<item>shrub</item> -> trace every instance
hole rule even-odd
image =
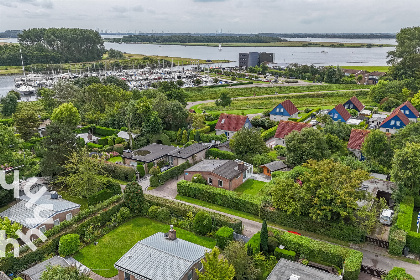
[[[120,224],[126,221],[131,215],[130,210],[126,207],[121,207],[119,211],[116,216],[116,220],[117,224]]]
[[[397,218],[396,224],[398,228],[407,232],[411,230],[411,226],[412,218],[414,207],[414,198],[410,196],[406,196],[401,202],[398,207]]]
[[[103,136],[111,136],[118,133],[118,130],[104,127],[96,126],[94,128],[94,134],[100,135]]]
[[[153,219],[156,219],[157,221],[157,215],[158,211],[161,207],[154,205],[150,207],[148,211],[148,216]]]
[[[152,167],[149,171],[149,172],[152,176],[156,176],[157,175],[161,172],[159,166],[154,166],[156,167]]]
[[[215,127],[218,121],[219,120],[213,120],[215,121],[211,121],[206,124],[210,127],[210,132],[215,131]]]
[[[165,161],[163,160],[161,160],[157,162],[157,166],[160,168],[164,167],[165,165]]]
[[[95,205],[112,197],[114,194],[111,190],[107,189],[104,189],[88,197],[88,205]]]
[[[171,215],[169,209],[165,207],[162,207],[158,209],[156,215],[157,220],[164,223],[170,223],[171,219]]]
[[[260,232],[259,232],[255,234],[251,237],[251,239],[247,242],[246,246],[247,244],[248,251],[252,252],[253,255],[255,255],[259,253],[260,251],[260,240],[261,242]]]
[[[143,165],[141,164],[137,164],[136,168],[139,173],[140,178],[144,177],[145,175],[145,170]]]
[[[271,254],[273,254],[275,250],[279,245],[279,244],[278,240],[274,237],[269,236],[268,239],[268,252]]]
[[[148,172],[150,172],[150,169],[154,166],[154,162],[149,162],[151,163],[147,163]]]
[[[203,211],[199,211],[195,216],[193,224],[194,231],[201,235],[205,235],[211,232],[212,230],[212,219],[210,215],[207,212]]]
[[[409,231],[407,234],[406,239],[406,243],[407,247],[409,247],[411,251],[417,254],[420,254],[420,233],[415,232],[413,231]]]
[[[361,252],[354,250],[350,250],[345,259],[344,268],[344,279],[354,280],[358,280],[361,268],[363,258],[363,254]],[[341,266],[336,266],[339,267]]]
[[[104,146],[108,145],[108,139],[106,137],[98,139],[98,144]]]
[[[275,136],[276,131],[278,127],[278,126],[279,125],[275,126],[261,133],[261,137],[262,137],[264,141],[266,141],[271,138]]]
[[[0,124],[2,124],[6,126],[12,126],[14,123],[14,119],[10,118],[11,119],[0,119]]]
[[[383,279],[386,280],[415,280],[415,278],[406,272],[404,268],[397,267],[393,267]]]
[[[171,168],[161,173],[156,176],[158,181],[155,183],[159,184],[157,186],[161,185],[168,181],[177,177],[183,174],[184,170],[190,167],[192,165],[187,161],[177,166]]]
[[[124,146],[121,144],[117,144],[113,146],[113,150],[119,153],[119,154],[123,154]]]
[[[236,155],[234,153],[226,151],[223,151],[215,148],[211,148],[206,151],[206,157],[210,157],[217,158],[221,159],[232,160],[236,159]]]
[[[71,255],[75,253],[79,250],[80,244],[80,236],[77,234],[68,234],[61,237],[59,243],[59,252],[60,256],[65,257]]]
[[[124,193],[123,197],[125,206],[129,208],[131,213],[135,214],[136,215],[140,215],[144,212],[145,208],[145,202],[142,187],[136,182],[132,182],[127,184],[125,190],[124,188]]]
[[[222,143],[226,142],[227,140],[227,139],[226,135],[222,134],[221,135],[209,134],[205,134],[199,133],[199,140],[206,143],[209,143],[213,141],[218,141]]]
[[[393,227],[390,229],[389,238],[389,253],[393,255],[399,256],[401,255],[406,244],[406,239],[407,233],[404,231]]]
[[[112,138],[108,138],[108,142],[107,140],[108,144],[107,142],[108,146],[113,146],[114,144],[114,142]],[[114,148],[115,150],[115,147]]]
[[[150,182],[150,187],[155,188],[159,186],[159,180],[158,176],[154,175],[155,176],[151,176],[149,180]]]
[[[115,139],[115,144],[120,144],[124,142],[126,140],[122,139],[124,138],[118,137]]]
[[[219,229],[215,234],[216,238],[216,246],[223,250],[226,247],[229,242],[233,240],[233,229],[225,226],[220,228]]]
[[[278,259],[282,258],[287,259],[293,261],[297,260],[296,259],[296,252],[283,249],[281,249],[277,247],[274,251],[274,256]]]
[[[89,142],[89,143],[86,144],[87,148],[90,150],[92,150],[96,148],[99,149],[103,148],[103,146],[101,145]]]
[[[194,175],[193,176],[191,180],[191,182],[201,184],[206,184],[206,179],[200,174],[198,173]]]
[[[277,155],[281,157],[285,157],[286,155],[286,147],[279,145],[278,145],[274,147],[274,149],[277,153]]]
[[[135,169],[131,167],[121,165],[114,163],[108,162],[104,162],[101,166],[103,172],[113,178],[119,180],[131,182],[129,181],[135,181],[136,179]]]

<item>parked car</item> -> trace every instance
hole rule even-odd
[[[380,217],[380,223],[387,225],[391,225],[392,221],[392,217],[394,213],[394,211],[389,209],[384,209],[381,214]]]
[[[300,233],[292,231],[287,231],[290,233],[291,233],[298,235],[302,235]]]

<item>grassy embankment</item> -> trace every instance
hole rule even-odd
[[[211,62],[207,62],[207,61],[202,59],[186,58],[177,57],[161,56],[149,56],[147,57],[152,57],[159,60],[163,59],[168,61],[172,61],[173,58],[174,67],[175,66],[179,65],[177,64],[183,65],[187,65],[192,64],[192,62],[196,63],[198,59],[200,64],[221,63],[227,63],[231,61],[227,60],[212,60]],[[125,54],[126,57],[130,59],[141,59],[145,57],[146,57],[146,55],[138,54]]]
[[[374,71],[381,72],[388,72],[389,68],[389,66],[339,66],[343,69],[347,69],[362,70],[369,72],[376,72]]]

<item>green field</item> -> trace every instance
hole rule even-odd
[[[243,194],[247,194],[255,196],[257,196],[259,195],[261,191],[267,183],[265,182],[255,180],[251,179],[249,179],[246,181],[233,191]]]
[[[339,66],[343,69],[349,69],[360,70],[364,70],[368,72],[376,72],[374,71],[381,72],[386,72],[390,69],[389,68],[388,66]]]
[[[89,268],[94,272],[104,277],[109,278],[115,276],[119,272],[114,268],[114,264],[120,258],[139,241],[148,237],[158,232],[169,232],[170,226],[156,221],[141,217],[137,217],[122,225],[99,239],[97,245],[91,244],[85,247],[73,257]],[[212,249],[216,244],[214,239],[197,235],[188,231],[175,227],[177,233],[177,237],[184,240]]]

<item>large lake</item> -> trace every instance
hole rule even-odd
[[[376,66],[386,66],[386,60],[387,52],[394,49],[392,47],[376,48],[329,48],[287,47],[222,47],[220,52],[217,47],[191,46],[167,45],[143,44],[128,44],[104,43],[107,49],[113,48],[124,52],[137,54],[167,56],[211,60],[229,60],[234,62],[223,65],[230,66],[237,66],[238,54],[242,52],[270,52],[274,53],[274,62],[280,65],[286,65],[291,63],[308,64],[313,64],[318,66],[329,65],[333,65],[348,66],[353,65]],[[320,42],[335,42],[350,43],[355,42],[377,44],[395,44],[395,39],[345,39],[323,38],[288,38],[292,40]],[[4,95],[14,87],[13,77],[9,76],[3,77],[0,76],[0,96]],[[17,42],[17,39],[7,39],[8,42]]]

